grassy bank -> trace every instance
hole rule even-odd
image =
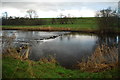
[[[27,30],[34,31],[32,30],[37,31],[74,31],[83,32],[87,32],[98,33],[99,32],[98,25],[96,24],[81,24],[83,25],[75,24],[68,24],[58,25],[54,25],[50,24],[52,25],[48,25],[34,26],[1,26],[2,28],[2,30]],[[120,28],[115,28],[117,29],[112,30],[113,33],[120,33]]]
[[[28,60],[23,60],[10,56],[4,56],[2,60],[3,68],[2,70],[3,78],[117,78],[119,73],[117,72],[119,72],[118,69],[114,69],[106,71],[94,73],[88,72],[83,72],[79,70],[74,70],[66,69],[57,64],[53,62],[49,62],[41,61],[36,62]]]
[[[60,24],[59,21],[52,24],[52,18],[39,18],[44,21],[45,21],[45,24],[37,25],[38,24],[34,25],[36,24],[29,26],[22,25],[22,23],[19,25],[11,24],[13,25],[7,25],[1,26],[3,30],[12,30],[10,29],[15,30],[31,30],[46,31],[74,31],[89,32],[97,32],[99,31],[99,27],[97,26],[99,26],[96,18],[94,17],[85,17],[83,18],[76,18],[70,19],[74,22],[72,23],[71,24],[68,20],[68,23],[64,24],[66,23],[62,24]],[[120,27],[119,29],[117,28],[113,30],[112,28],[112,30],[113,32],[120,33]]]
[[[86,25],[81,25],[71,24],[73,25],[67,24],[63,24],[65,25],[48,25],[34,26],[2,26],[2,29],[5,30],[29,30],[42,31],[75,31],[88,32],[97,32],[98,29],[97,29],[96,25],[92,26]]]

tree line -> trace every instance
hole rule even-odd
[[[96,17],[99,28],[100,31],[105,32],[116,30],[119,28],[120,28],[120,17],[118,12],[117,14],[117,10],[112,10],[110,6],[109,8],[101,10],[96,13]]]
[[[6,12],[3,13],[2,20],[2,25],[38,25],[53,24],[74,24],[74,23],[76,19],[74,18],[63,15],[61,16],[60,14],[60,17],[56,18],[52,18],[48,20],[49,19],[42,18],[38,18],[37,12],[34,10],[30,10],[32,9],[26,11],[27,15],[24,17],[11,17],[13,16],[8,17],[8,13]]]
[[[2,25],[30,25],[28,26],[35,25],[39,25],[54,24],[62,24],[60,25],[65,24],[75,24],[76,20],[77,18],[78,20],[78,18],[66,16],[64,15],[60,15],[60,17],[56,18],[44,19],[46,18],[38,18],[38,16],[35,10],[31,10],[31,9],[27,11],[27,16],[25,17],[12,17],[10,16],[9,18],[7,12],[5,12],[3,17],[2,18]],[[96,21],[98,25],[100,31],[104,32],[111,31],[115,29],[116,29],[120,28],[120,13],[117,12],[117,10],[113,10],[109,7],[110,8],[100,10],[96,12],[96,16],[94,17],[96,17]]]
[[[17,17],[13,18],[11,17],[6,18],[8,19],[2,18],[2,25],[40,25],[53,24],[74,24],[74,23],[76,20],[76,18],[48,18],[50,19],[46,18],[21,18]]]

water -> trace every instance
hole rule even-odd
[[[29,58],[36,61],[43,57],[48,57],[50,55],[54,56],[56,59],[60,64],[61,65],[67,68],[72,68],[78,63],[76,62],[80,62],[83,57],[86,57],[92,54],[97,46],[101,44],[105,43],[109,45],[116,44],[118,45],[120,41],[120,36],[116,35],[110,36],[112,35],[104,35],[86,34],[79,33],[61,32],[51,32],[33,31],[28,31],[10,30],[6,30],[2,32],[6,32],[9,35],[13,35],[11,34],[15,33],[16,37],[14,42],[15,46],[19,46],[25,44],[29,44],[31,47],[30,55]]]

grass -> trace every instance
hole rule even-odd
[[[38,30],[53,31],[74,31],[89,32],[94,32],[98,33],[99,29],[99,27],[97,26],[99,26],[95,17],[86,17],[82,18],[75,18],[73,19],[74,23],[72,25],[71,23],[65,24],[60,24],[59,22],[52,24],[51,22],[52,18],[41,18],[39,19],[44,20],[47,22],[43,25],[38,25],[28,26],[22,25],[18,26],[14,25],[8,25],[0,26],[1,27],[3,28],[1,29],[7,29],[7,30],[11,29],[20,30]],[[120,29],[119,28],[115,28],[113,32],[113,29],[112,32],[116,33],[120,33]]]
[[[73,70],[67,69],[59,65],[55,58],[50,56],[49,58],[43,58],[38,61],[34,61],[24,58],[20,57],[19,55],[14,48],[10,48],[8,49],[6,50],[8,51],[4,51],[8,54],[3,54],[2,61],[2,75],[3,79],[6,78],[118,78],[120,73],[119,68],[115,67],[116,68],[112,68],[108,70],[104,70],[100,72],[96,72],[82,71],[81,69]]]
[[[29,30],[27,29],[32,30],[78,30],[76,31],[83,30],[87,31],[92,30],[97,30],[98,28],[98,24],[97,26],[96,19],[94,18],[79,18],[74,21],[74,24],[61,24],[55,23],[57,24],[51,24],[51,18],[47,18],[45,19],[44,17],[43,19],[48,21],[45,25],[41,25],[31,26],[23,26],[25,25],[21,26],[23,25],[19,26],[14,26],[16,25],[10,26],[11,25],[6,26],[2,26],[3,29],[22,29],[26,30],[24,29]]]
[[[55,24],[43,25],[29,26],[23,26],[25,25],[21,26],[17,26],[13,25],[12,27],[12,25],[2,26],[1,25],[2,29],[10,30],[14,29],[12,30],[32,30],[43,31],[41,30],[46,31],[74,31],[89,32],[97,32],[95,33],[99,32],[99,29],[97,24],[95,23],[89,23],[91,24],[87,23],[85,24],[84,23],[80,24],[61,24],[63,25],[59,24]],[[112,32],[120,33],[120,29],[119,28],[117,28],[113,30],[116,30]]]
[[[119,73],[117,68],[114,68],[114,69],[101,72],[94,73],[90,72],[84,72],[80,70],[75,70],[65,69],[65,68],[60,66],[60,65],[55,63],[53,60],[51,61],[46,60],[42,61],[44,60],[36,61],[38,62],[32,61],[27,59],[27,60],[20,59],[13,56],[9,56],[5,55],[7,56],[3,56],[2,63],[2,68],[3,66],[2,70],[3,78],[116,78],[118,77],[118,73]]]

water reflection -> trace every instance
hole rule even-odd
[[[118,35],[112,34],[105,34],[103,35],[98,35],[99,39],[98,38],[98,42],[100,45],[105,44],[109,46],[114,46],[118,47],[118,43],[120,42],[120,37]]]
[[[68,67],[73,68],[71,67],[83,58],[81,57],[85,57],[89,55],[94,52],[94,50],[96,46],[97,36],[81,35],[77,35],[77,34],[75,35],[70,34],[66,35],[60,36],[53,40],[48,42],[46,42],[42,44],[34,44],[37,46],[32,46],[32,53],[30,57],[30,59],[35,60],[39,60],[41,56],[42,57],[45,56],[45,57],[49,55],[52,55],[56,57],[57,61],[59,61],[60,64],[68,68]]]

